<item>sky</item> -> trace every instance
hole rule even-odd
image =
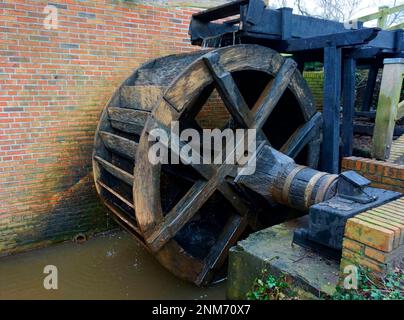
[[[358,8],[350,18],[354,18],[363,16],[374,13],[378,11],[378,7],[382,6],[386,6],[393,7],[395,2],[396,5],[404,4],[404,0],[363,0],[361,4]],[[317,0],[302,0],[310,13],[316,13]],[[293,7],[295,0],[266,0],[271,6],[275,4],[279,8],[279,4],[286,3],[288,7]]]

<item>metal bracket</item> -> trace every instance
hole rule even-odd
[[[337,195],[342,198],[354,201],[358,203],[366,204],[377,200],[377,197],[369,195],[365,190],[365,187],[369,186],[371,182],[367,179],[353,171],[346,171],[339,175],[340,179],[338,180],[337,189]]]

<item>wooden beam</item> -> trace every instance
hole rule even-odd
[[[197,281],[199,285],[208,283],[210,279],[210,275],[212,271],[217,270],[224,262],[230,248],[237,240],[245,229],[247,225],[247,219],[244,217],[234,216],[230,217],[218,239],[211,249],[208,255],[204,260],[204,265],[203,269],[199,275]]]
[[[387,30],[395,30],[404,29],[404,23],[401,23],[393,26],[389,26],[391,27],[387,28]]]
[[[218,190],[241,215],[245,215],[249,211],[249,207],[244,201],[226,182],[225,182],[218,185]],[[203,160],[201,155],[196,155],[201,159],[200,164],[196,164],[192,163],[190,164],[204,179],[209,180],[216,174],[217,170],[217,165],[204,165]],[[153,128],[158,128],[166,132],[169,141],[166,145],[165,142],[160,140],[160,143],[164,143],[164,147],[168,148],[173,147],[170,151],[176,153],[176,150],[181,150],[185,143],[178,140],[180,139],[172,139],[169,129],[161,124],[156,123],[157,127],[153,126],[147,131],[149,131]],[[177,145],[172,145],[178,141],[180,143]],[[178,154],[179,158],[182,155]],[[197,152],[195,149],[193,152]]]
[[[324,48],[324,99],[323,114],[324,118],[323,135],[323,142],[321,164],[322,170],[331,173],[338,173],[339,169],[339,153],[340,131],[340,103],[341,81],[341,49],[333,46]]]
[[[400,5],[390,8],[387,6],[380,7],[378,12],[364,16],[358,18],[359,21],[366,22],[378,19],[382,16],[384,15],[388,15],[404,10],[404,4]]]
[[[214,53],[209,53],[204,56],[203,59],[210,71],[214,80],[217,85],[217,89],[226,107],[229,112],[233,117],[236,122],[245,128],[252,127],[253,119],[250,114],[249,108],[237,86],[232,76],[229,72],[226,72],[219,62],[219,54],[212,52]]]
[[[322,117],[321,113],[317,112],[311,119],[302,126],[295,131],[294,133],[281,148],[280,151],[281,152],[294,159],[300,152],[311,140],[317,136],[316,130],[319,130],[322,124]]]
[[[297,67],[297,63],[292,59],[286,59],[285,61],[276,75],[271,85],[267,86],[262,95],[263,97],[261,104],[257,109],[255,116],[255,128],[262,128],[271,113],[279,101],[281,97],[290,83],[290,79],[291,79]]]
[[[376,82],[379,69],[379,66],[376,64],[370,66],[368,76],[366,88],[365,93],[363,97],[362,103],[361,110],[365,112],[370,110],[370,107],[372,103],[374,92]]]
[[[167,242],[173,238],[176,234],[196,213],[213,193],[215,190],[217,185],[217,181],[210,180],[209,182],[201,180],[196,182],[184,196],[165,217],[163,222],[155,227],[153,231],[150,235],[146,235],[146,241],[149,243],[151,250],[155,252],[160,250]]]
[[[344,59],[343,74],[343,111],[342,134],[342,156],[349,157],[347,156],[352,156],[353,150],[353,126],[355,107],[355,92],[356,70],[356,61],[351,57],[347,57],[349,58]]]
[[[295,39],[291,39],[286,41],[287,44],[286,49],[287,52],[292,52],[312,50],[321,49],[329,46],[330,42],[336,47],[351,46],[365,44],[376,38],[381,29],[375,28],[366,28],[364,29],[354,30],[332,34],[322,36],[318,36],[310,38]]]
[[[373,157],[380,160],[384,160],[388,159],[390,154],[395,124],[398,112],[398,106],[400,102],[400,97],[404,73],[404,59],[398,59],[385,59],[384,64],[383,73],[379,97],[377,109],[374,133],[373,137],[372,156]]]

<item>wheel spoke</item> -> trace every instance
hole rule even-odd
[[[271,113],[279,101],[290,82],[291,78],[294,73],[296,69],[297,65],[295,61],[291,59],[286,59],[286,60],[280,69],[275,78],[271,83],[267,85],[261,96],[258,100],[261,104],[256,108],[257,110],[255,116],[255,124],[256,128],[262,128]]]
[[[322,119],[321,113],[316,113],[311,119],[302,126],[298,128],[288,140],[282,147],[279,151],[285,154],[294,159],[301,151],[312,139],[316,137],[317,132],[320,128]]]
[[[186,160],[181,158],[182,155],[177,152],[187,143],[180,141],[178,136],[173,138],[171,130],[162,124],[157,122],[152,122],[147,129],[150,136],[153,129],[158,129],[164,131],[168,139],[167,141],[159,140],[159,141],[165,148],[170,149],[172,153],[179,157],[182,160]],[[217,165],[203,165],[203,158],[200,154],[198,150],[192,149],[194,157],[200,159],[199,164],[195,163],[190,164],[195,170],[205,178],[208,179],[214,175],[216,171]]]
[[[229,72],[225,71],[223,67],[219,62],[219,56],[215,53],[209,53],[203,57],[203,59],[210,71],[214,80],[217,85],[217,89],[226,107],[237,123],[238,123],[244,127],[251,127],[253,120],[249,108],[237,86],[232,76]]]
[[[218,185],[218,190],[241,215],[247,214],[249,205],[229,186],[227,182],[225,182]],[[200,164],[191,163],[190,165],[205,179],[210,180],[217,172],[218,165],[208,164],[203,164],[203,160],[201,155],[195,150],[192,151],[196,153],[195,154],[200,160]],[[179,145],[172,149],[173,153],[176,150],[181,150],[181,147],[186,144],[178,140],[180,139],[173,139],[171,140],[170,131],[168,128],[159,123],[155,123],[151,128],[158,128],[165,131],[172,143],[179,142]],[[165,143],[165,141],[160,141],[167,149],[170,147],[170,143]],[[234,169],[234,165],[226,165],[233,169]]]
[[[196,182],[184,196],[166,216],[163,222],[155,228],[155,229],[150,235],[146,235],[146,240],[153,251],[157,251],[176,235],[176,234],[194,215],[202,206],[211,195],[212,195],[216,188],[216,184],[211,181],[207,182],[201,180]]]
[[[210,274],[214,271],[221,267],[224,262],[227,255],[229,249],[237,240],[245,229],[247,225],[247,219],[244,217],[232,216],[226,224],[224,228],[217,241],[211,249],[208,255],[204,260],[204,265],[203,269],[199,275],[197,281],[198,285],[208,282]]]
[[[175,236],[175,235],[196,213],[217,189],[219,184],[221,184],[225,178],[233,168],[227,165],[222,165],[209,181],[201,181],[196,182],[180,201],[177,204],[165,217],[164,221],[156,227],[152,234],[146,237],[147,241],[153,251],[157,251],[171,239]]]

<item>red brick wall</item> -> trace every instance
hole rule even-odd
[[[190,16],[197,9],[152,6],[125,1],[105,0],[82,1],[76,0],[54,0],[50,3],[58,7],[58,29],[48,30],[42,25],[46,15],[43,11],[48,1],[18,0],[0,1],[0,254],[23,250],[51,242],[68,239],[78,232],[92,232],[108,228],[110,223],[95,194],[91,173],[91,157],[94,133],[101,110],[115,89],[140,63],[158,56],[196,49],[190,46],[187,33]]]
[[[356,171],[371,181],[373,187],[385,189],[399,192],[404,193],[404,165],[400,165],[383,161],[379,161],[371,159],[366,158],[354,157],[347,157],[343,158],[341,166],[343,171],[350,170]]]

